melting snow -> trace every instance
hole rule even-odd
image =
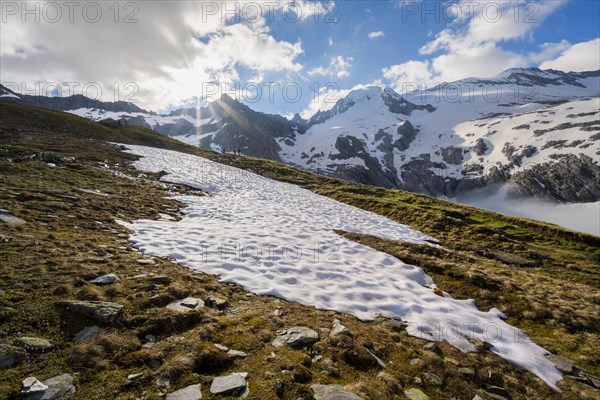
[[[387,254],[345,239],[334,233],[334,229],[366,233],[386,239],[426,244],[433,239],[422,233],[378,215],[318,195],[296,186],[271,180],[245,171],[215,163],[199,157],[155,148],[128,145],[130,152],[142,156],[135,164],[140,170],[152,172],[166,171],[165,181],[187,184],[204,189],[211,196],[181,196],[176,198],[186,204],[181,221],[141,220],[123,224],[134,231],[130,241],[143,252],[150,255],[173,258],[190,269],[221,276],[222,281],[235,283],[256,294],[276,296],[290,301],[351,314],[363,320],[371,320],[377,315],[400,318],[409,324],[407,333],[430,340],[445,340],[465,352],[475,350],[468,338],[485,340],[493,344],[492,351],[537,375],[557,391],[556,382],[562,378],[560,372],[543,356],[549,352],[534,343],[521,331],[503,322],[504,315],[496,308],[484,313],[478,310],[473,300],[454,300],[447,294],[442,298],[433,293],[434,282],[422,269],[409,265]]]

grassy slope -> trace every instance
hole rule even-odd
[[[135,251],[113,249],[117,254],[108,265],[89,262],[91,249],[101,245],[114,248],[119,230],[112,219],[119,212],[129,219],[157,217],[161,205],[178,206],[162,198],[165,193],[150,180],[139,183],[114,177],[97,169],[96,162],[105,162],[124,172],[133,156],[125,155],[105,141],[155,146],[195,154],[279,180],[298,184],[315,192],[386,216],[440,239],[446,250],[378,239],[373,236],[339,233],[426,269],[440,287],[458,298],[475,298],[482,309],[498,307],[509,315],[509,322],[523,329],[537,342],[553,352],[575,359],[580,366],[599,373],[600,357],[599,319],[600,311],[600,238],[546,224],[505,216],[420,195],[350,183],[305,172],[272,161],[219,154],[192,147],[143,128],[102,125],[72,115],[0,101],[0,148],[9,149],[9,155],[49,151],[77,158],[75,162],[60,163],[57,169],[36,161],[9,164],[1,158],[2,186],[19,188],[0,191],[0,206],[27,220],[45,221],[46,225],[27,224],[25,228],[9,228],[1,252],[4,261],[0,281],[0,306],[19,306],[17,316],[0,322],[0,341],[4,342],[20,333],[37,333],[56,340],[58,351],[24,367],[0,372],[0,398],[18,388],[18,379],[29,373],[48,375],[70,368],[77,370],[87,356],[105,363],[100,370],[80,377],[90,389],[81,392],[93,398],[107,398],[124,388],[122,374],[148,362],[137,358],[152,357],[139,349],[139,334],[150,320],[163,324],[166,317],[148,304],[142,288],[129,281],[110,289],[90,287],[84,280],[101,272],[116,272],[125,275],[140,268]],[[170,263],[161,261],[155,271],[170,274],[175,282],[161,294],[175,298],[185,294],[218,292],[232,302],[239,301],[244,312],[233,317],[207,311],[209,333],[189,330],[201,321],[174,321],[184,327],[175,333],[194,337],[190,370],[202,374],[206,341],[230,342],[233,348],[257,352],[243,363],[245,370],[264,372],[264,359],[270,352],[269,346],[249,345],[235,341],[237,329],[259,338],[258,343],[266,342],[282,323],[270,317],[274,304],[285,304],[269,298],[247,298],[240,292],[207,276],[201,284]],[[110,337],[98,344],[96,359],[68,340],[79,325],[75,322],[63,332],[50,301],[67,297],[115,299],[125,304],[127,313],[118,329],[121,339],[129,337],[120,331],[136,332],[128,344]],[[490,355],[478,355],[465,363],[479,371],[473,382],[460,378],[432,355],[421,355],[429,369],[445,377],[445,387],[425,389],[434,399],[475,391],[491,383],[483,378],[486,362],[496,365],[505,377],[505,385],[523,395],[522,383],[541,396],[554,396],[535,378]],[[420,347],[418,340],[381,331],[374,336],[372,326],[344,316],[343,321],[361,337],[372,340],[386,358],[404,366],[396,377],[404,387],[410,384],[415,368],[404,364]],[[83,196],[88,205],[78,213],[44,192],[51,188],[71,190],[75,187],[97,188],[112,195],[109,200],[90,195]],[[337,383],[358,382],[357,392],[385,399],[374,373],[344,369]],[[333,314],[285,303],[291,324],[303,322],[313,327],[328,326]],[[594,397],[596,392],[570,380],[564,380],[565,398]],[[166,346],[159,355],[163,363],[159,372],[171,364],[186,364],[173,358],[184,357],[180,346]],[[302,397],[306,387],[292,380],[283,390]],[[124,363],[118,380],[108,361],[128,355]],[[267,399],[271,382],[267,378],[252,390]],[[46,204],[60,220],[44,218],[47,213],[32,209],[32,204]],[[308,368],[294,351],[283,357]],[[77,232],[66,215],[78,217]],[[193,379],[184,371],[179,386]],[[321,351],[325,354],[337,346],[326,343]],[[98,231],[96,220],[111,226]],[[447,357],[452,358],[453,349],[442,346]],[[25,287],[10,288],[20,281]]]

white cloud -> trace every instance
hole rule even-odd
[[[20,15],[7,16],[0,26],[0,78],[2,82],[28,83],[30,88],[35,82],[78,82],[82,85],[95,81],[101,86],[104,100],[124,99],[123,92],[118,98],[110,86],[117,82],[121,87],[129,82],[136,82],[140,91],[135,97],[143,102],[139,106],[161,110],[182,103],[202,94],[202,84],[216,80],[222,83],[230,83],[239,79],[242,71],[258,79],[266,79],[268,74],[295,74],[303,68],[297,57],[303,52],[301,41],[291,42],[275,38],[266,23],[268,18],[294,18],[294,8],[284,9],[289,3],[243,1],[239,8],[247,12],[240,17],[217,8],[207,12],[207,4],[223,8],[225,3],[176,1],[137,2],[139,9],[134,16],[138,23],[122,23],[132,9],[121,9],[119,22],[115,24],[112,3],[98,2],[102,8],[102,17],[97,23],[91,23],[82,18],[81,4],[74,14],[74,22],[69,22],[68,9],[63,9],[63,17],[56,23],[41,21],[37,24],[31,16],[23,24]],[[305,0],[295,0],[300,19],[308,21],[310,17],[321,17],[326,11],[327,4],[319,6]],[[260,15],[252,16],[253,8],[249,4],[259,4]],[[227,5],[229,12],[234,7]]]
[[[384,69],[382,74],[390,80],[395,89],[402,90],[403,84],[408,81],[429,84],[453,81],[470,77],[492,77],[506,69],[528,64],[530,56],[504,49],[501,44],[509,41],[522,40],[529,38],[535,28],[548,16],[564,4],[566,0],[558,0],[550,2],[531,3],[523,1],[517,2],[495,2],[491,1],[475,2],[468,0],[462,0],[447,10],[453,12],[456,19],[450,26],[440,32],[420,49],[419,53],[426,58],[422,62],[413,60]],[[549,54],[559,49],[558,45],[541,49],[541,53]],[[519,13],[515,15],[515,3],[519,3]],[[530,57],[543,57],[539,54]]]
[[[312,76],[327,76],[341,78],[345,78],[350,76],[349,70],[352,65],[353,58],[351,57],[336,56],[330,59],[329,65],[326,67],[321,66],[308,71],[308,74]]]
[[[540,46],[540,51],[529,55],[530,60],[535,63],[541,63],[548,60],[556,58],[560,54],[565,50],[573,45],[566,40],[562,40],[561,42],[555,43],[545,43]]]
[[[376,32],[371,32],[368,34],[368,38],[370,39],[374,39],[382,37],[386,36],[385,35],[383,31],[374,31]]]
[[[540,68],[545,69],[556,69],[564,71],[574,71],[578,72],[585,71],[595,71],[600,69],[600,37],[591,41],[578,43],[563,50],[561,54],[557,58],[545,61],[541,63]]]

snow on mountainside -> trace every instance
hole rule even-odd
[[[486,340],[486,333],[492,326],[496,336],[490,351],[534,373],[557,391],[556,383],[563,376],[545,356],[549,352],[534,343],[522,331],[504,322],[506,316],[495,307],[486,312],[478,310],[474,300],[457,300],[446,294],[442,297],[434,293],[435,286],[431,278],[420,268],[406,264],[394,257],[336,235],[335,229],[368,233],[382,238],[425,244],[432,240],[426,235],[376,214],[344,204],[301,188],[213,162],[197,156],[154,148],[128,145],[128,151],[143,157],[133,164],[142,171],[167,173],[161,180],[174,183],[181,183],[210,192],[210,196],[181,196],[176,198],[187,205],[181,221],[141,220],[123,224],[134,232],[129,241],[146,254],[174,259],[184,266],[200,272],[220,275],[222,281],[241,285],[244,289],[260,295],[270,295],[322,309],[348,313],[364,320],[372,320],[378,315],[400,318],[408,323],[407,333],[428,340],[445,341],[466,353],[476,349],[468,339]]]

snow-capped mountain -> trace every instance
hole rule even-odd
[[[143,125],[187,143],[217,151],[241,149],[243,154],[273,159],[324,174],[380,186],[451,197],[493,184],[508,184],[510,193],[569,202],[590,202],[600,200],[600,71],[578,73],[532,68],[515,68],[488,79],[470,78],[400,95],[390,88],[372,87],[352,91],[328,110],[323,110],[306,120],[297,115],[291,121],[281,116],[260,113],[227,96],[202,108],[178,109],[165,116],[150,112],[128,103],[105,103],[69,98],[73,107],[61,109],[95,120],[127,119],[129,123]],[[56,98],[29,98],[2,88],[4,97],[44,106],[52,101],[56,108]]]

